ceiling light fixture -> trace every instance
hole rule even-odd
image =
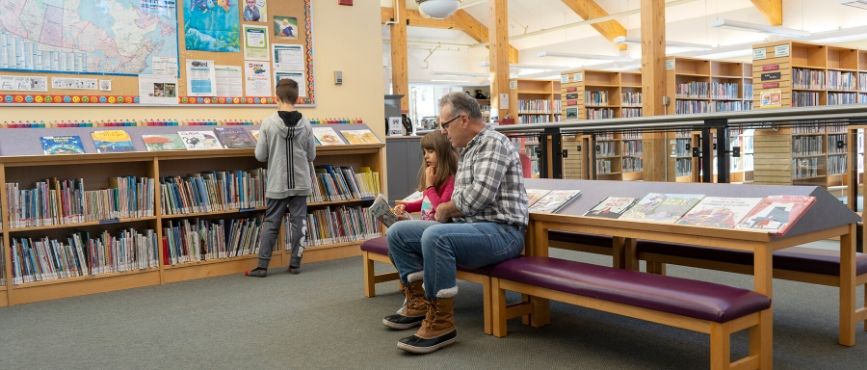
[[[699,50],[708,50],[713,49],[713,45],[705,44],[693,43],[676,41],[670,40],[666,40],[666,46],[670,47],[687,48]],[[634,38],[622,36],[619,36],[614,38],[614,43],[618,45],[623,44],[641,44],[641,40],[637,38]]]
[[[538,57],[557,57],[577,59],[596,60],[619,61],[633,61],[635,60],[628,56],[614,55],[606,55],[596,54],[576,53],[562,52],[548,51],[543,51],[538,53]]]
[[[840,0],[840,4],[843,5],[867,10],[867,0]]]
[[[748,22],[719,18],[718,18],[711,22],[711,26],[717,28],[724,28],[750,32],[759,32],[782,36],[792,38],[805,38],[810,36],[811,34],[807,31],[783,27],[773,26]]]
[[[424,15],[433,18],[443,19],[448,17],[458,10],[461,4],[459,0],[416,0],[420,11]]]

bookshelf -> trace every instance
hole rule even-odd
[[[517,118],[516,123],[541,123],[556,122],[560,121],[560,82],[551,80],[514,79],[510,81],[511,92],[510,101],[515,103],[514,110],[511,110]]]
[[[254,267],[257,257],[251,248],[258,245],[258,233],[237,231],[241,245],[246,245],[248,249],[239,248],[237,253],[227,251],[219,241],[230,244],[230,225],[247,225],[252,228],[264,213],[264,194],[248,188],[250,194],[260,194],[243,208],[234,203],[217,209],[169,214],[163,208],[161,180],[174,176],[185,178],[198,173],[214,171],[256,171],[266,165],[253,159],[252,149],[228,149],[187,151],[137,152],[43,156],[38,145],[25,144],[47,135],[78,135],[87,143],[92,127],[75,128],[19,129],[0,129],[0,144],[5,150],[0,159],[0,183],[19,183],[22,189],[32,188],[34,183],[46,179],[83,179],[84,191],[97,191],[112,187],[111,177],[132,176],[154,180],[151,212],[136,216],[93,221],[14,227],[10,220],[11,210],[9,186],[0,187],[2,222],[3,274],[6,278],[0,289],[0,305],[12,305],[238,273]],[[101,249],[112,255],[113,267],[80,275],[74,273],[76,264],[52,264],[53,275],[24,281],[9,259],[10,251],[24,251],[24,241],[46,238],[64,243],[75,235],[88,235],[93,239],[111,240],[105,236],[118,237],[125,230],[140,233],[141,237],[128,239],[142,245],[107,244]],[[360,173],[363,166],[371,169],[361,177],[379,187],[384,162],[383,144],[318,146],[315,166],[348,166]],[[326,235],[314,245],[308,242],[303,261],[307,263],[359,255],[358,247],[363,240],[378,235],[379,229],[370,221],[352,237],[342,227],[339,232],[320,227],[309,232]],[[212,243],[203,238],[200,245],[192,244],[183,252],[201,256],[174,261],[166,255],[170,227],[185,222],[198,225],[218,242]],[[356,210],[357,214],[373,200],[367,196],[326,196],[320,200],[308,202],[308,218],[317,212],[338,213],[345,207]],[[124,127],[139,147],[140,133],[167,133],[179,127]],[[272,257],[272,267],[287,265],[289,257],[284,250],[286,246],[279,243]],[[58,261],[75,262],[74,248],[63,246],[52,250]],[[330,125],[337,131],[366,127],[362,125]],[[86,250],[88,266],[95,255]],[[20,150],[20,155],[10,155],[9,150]],[[280,240],[286,240],[282,229]],[[225,223],[225,229],[217,228]],[[13,276],[21,277],[17,282]]]
[[[595,119],[640,117],[642,100],[641,76],[639,72],[618,72],[582,69],[564,72],[561,76],[561,115],[567,119],[590,120]],[[589,163],[590,170],[586,178],[617,180],[639,180],[643,178],[643,136],[639,133],[613,133],[590,136],[594,144],[585,146],[593,148],[591,159],[583,163]],[[564,165],[572,166],[571,173],[582,173],[582,167],[578,167],[577,161],[564,161]]]
[[[755,166],[754,179],[755,183],[772,184],[817,185],[826,187],[847,185],[846,172],[849,160],[848,148],[849,142],[846,124],[830,124],[826,125],[812,125],[787,128],[781,128],[776,131],[763,129],[755,131],[754,147],[755,145],[754,160]]]
[[[672,102],[668,107],[668,114],[682,114],[716,112],[742,111],[752,109],[753,92],[752,79],[752,65],[748,63],[717,61],[679,57],[674,57],[666,59],[666,80],[667,90]]]

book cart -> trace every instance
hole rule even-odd
[[[263,188],[251,189],[257,182],[256,171],[267,166],[253,158],[253,148],[147,152],[141,138],[142,134],[167,134],[179,131],[212,129],[207,127],[174,126],[170,127],[114,127],[128,131],[136,151],[96,154],[90,133],[103,127],[53,128],[26,129],[16,128],[0,128],[0,183],[7,184],[0,189],[2,216],[3,283],[0,287],[0,305],[4,306],[210,277],[243,272],[256,264],[257,257],[252,248],[258,245],[258,232],[249,231],[249,227],[258,226],[265,209]],[[363,218],[361,208],[368,206],[379,189],[384,162],[383,143],[351,145],[317,145],[316,173],[330,166],[346,166],[363,173],[356,176],[371,190],[367,195],[327,193],[315,201],[308,200],[308,230],[304,262],[308,263],[359,255],[358,246],[365,240],[382,234],[371,218],[351,234],[348,224],[332,225],[327,222],[337,219],[347,220],[350,214]],[[9,184],[18,183],[21,189],[32,189],[35,182],[83,178],[84,191],[110,189],[117,183],[113,178],[126,176],[153,180],[153,193],[147,203],[139,203],[150,212],[139,212],[135,217],[115,217],[82,222],[65,220],[61,223],[24,226],[12,223]],[[137,247],[137,260],[94,269],[82,276],[74,268],[63,271],[58,267],[79,257],[91,262],[92,256],[76,255],[72,248],[55,248],[52,253],[43,249],[39,255],[53,260],[48,278],[25,281],[17,274],[11,256],[15,240],[48,238],[63,243],[79,232],[107,243],[125,230],[136,235],[136,241],[147,240],[146,247]],[[248,182],[246,193],[255,195],[258,202],[226,204],[208,209],[177,209],[171,214],[163,206],[160,182],[173,177],[184,178],[212,171],[231,173],[245,172]],[[186,220],[194,228],[197,224],[207,226],[195,232],[202,235],[202,249],[187,256],[167,256],[163,237],[175,227],[182,231]],[[79,135],[87,154],[65,155],[43,155],[39,137],[54,135]],[[234,234],[246,248],[239,252],[205,250],[206,237],[232,237],[228,235],[231,224],[242,230]],[[288,260],[284,221],[271,263],[272,267],[287,266]],[[347,129],[365,129],[365,124],[326,125],[338,132]],[[52,183],[44,199],[56,192],[59,199],[60,192]],[[65,215],[65,204],[52,211]],[[224,232],[214,225],[226,223]],[[34,261],[44,267],[49,261]],[[189,242],[191,234],[180,236]],[[259,129],[249,125],[246,130]],[[118,252],[105,247],[103,251]],[[205,191],[214,194],[213,187]]]
[[[741,184],[713,184],[691,183],[561,180],[527,180],[526,187],[537,189],[581,189],[581,197],[570,203],[557,214],[531,213],[528,227],[527,250],[535,256],[548,256],[549,231],[583,234],[614,236],[613,265],[633,270],[638,269],[634,242],[638,240],[677,243],[696,246],[749,252],[753,254],[753,290],[769,297],[773,297],[773,252],[815,241],[838,237],[840,241],[840,303],[839,343],[848,346],[854,346],[859,317],[863,318],[863,310],[856,309],[856,242],[856,225],[860,218],[823,188],[815,186],[784,186]],[[609,196],[622,196],[640,198],[650,192],[663,193],[698,194],[725,197],[762,197],[770,195],[802,195],[815,197],[815,204],[782,236],[757,231],[703,227],[664,223],[641,222],[582,216],[590,209]],[[772,332],[752,333],[765,341],[772,344]],[[773,313],[769,311],[766,318],[771,320]]]

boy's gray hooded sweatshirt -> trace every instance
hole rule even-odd
[[[260,134],[255,150],[255,156],[258,161],[268,163],[267,173],[266,198],[277,199],[282,199],[292,196],[305,196],[311,194],[311,162],[316,158],[316,148],[315,141],[309,121],[302,117],[301,113],[296,111],[279,111],[263,120],[260,130]]]

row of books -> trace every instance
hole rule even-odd
[[[863,92],[867,92],[867,73],[863,72],[860,72],[858,76],[858,90]]]
[[[617,149],[619,145],[618,141],[609,140],[597,140],[595,146],[596,144],[596,157],[609,157],[617,155]]]
[[[823,90],[825,89],[826,81],[826,75],[824,70],[816,70],[800,68],[792,68],[792,74],[793,88],[798,89]]]
[[[839,133],[834,134],[828,134],[828,153],[847,153],[847,134]]]
[[[36,182],[33,189],[21,189],[20,183],[6,183],[10,223],[12,227],[29,227],[113,220],[121,218],[136,218],[154,216],[154,178],[127,176],[109,178],[109,188],[101,190],[85,190],[84,179],[48,179]]]
[[[147,151],[186,150],[207,150],[237,148],[251,148],[255,146],[259,135],[259,130],[247,130],[241,127],[217,127],[213,130],[179,131],[167,134],[146,134],[141,137]],[[339,135],[333,127],[312,127],[313,134],[318,145],[346,145],[381,144],[379,138],[368,129],[353,129],[341,130]],[[124,130],[94,130],[91,135],[97,153],[130,152],[135,150],[131,136]],[[79,135],[61,135],[59,136],[44,136],[40,138],[44,154],[48,155],[63,154],[85,154],[85,148]]]
[[[816,155],[820,155],[823,153],[822,136],[797,136],[792,138],[792,150],[793,156]]]
[[[858,94],[853,93],[828,92],[828,105],[854,104],[858,104]]]
[[[792,105],[795,107],[799,107],[818,106],[820,103],[820,96],[819,92],[793,91],[792,94]]]
[[[609,96],[607,90],[587,90],[584,95],[585,105],[609,105]]]
[[[621,93],[621,104],[624,106],[642,106],[642,92],[639,90],[627,90]]]
[[[713,112],[728,112],[739,111],[750,110],[752,104],[746,104],[740,101],[714,101],[711,108]]]
[[[27,238],[13,238],[11,254],[13,267],[13,283],[17,285],[38,281],[56,280],[112,273],[151,269],[158,267],[158,246],[156,233],[150,229],[141,233],[133,229],[120,231],[116,237],[105,231],[92,239],[88,233],[77,233],[67,238],[65,242],[45,237],[39,239]]]
[[[265,207],[266,170],[261,168],[251,170],[219,171],[205,172],[184,177],[178,176],[160,178],[162,213],[168,215],[219,211]]]
[[[692,173],[692,158],[677,158],[675,161],[675,173],[677,177],[686,176],[690,176]]]
[[[693,100],[675,100],[675,114],[680,114],[707,113],[709,109],[709,104],[707,101]]]
[[[640,140],[634,140],[624,139],[623,144],[623,156],[643,156],[643,142]]]
[[[64,120],[51,122],[41,121],[8,121],[0,122],[0,128],[59,128],[82,127],[157,127],[190,126],[254,126],[259,125],[262,121],[255,120],[233,119],[218,120],[210,119],[191,119],[187,120],[146,118],[141,120],[127,119],[93,120]],[[309,118],[311,125],[359,124],[363,124],[362,118]]]
[[[545,99],[519,99],[518,101],[519,107],[519,112],[524,113],[551,113],[555,111],[559,111],[559,107],[553,107],[553,102],[549,100]],[[557,102],[559,105],[559,100]]]
[[[519,123],[527,124],[536,123],[547,123],[551,121],[547,114],[529,115],[523,114],[519,116]]]
[[[315,167],[313,192],[308,200],[314,202],[355,200],[366,199],[372,199],[376,194],[380,193],[380,187],[378,173],[374,172],[368,167],[361,167],[357,173],[352,166],[321,165]]]
[[[640,108],[622,108],[621,111],[622,118],[642,117],[642,109]]]
[[[614,110],[610,108],[587,108],[587,119],[603,119],[614,118]]]
[[[163,229],[163,238],[161,243],[163,250],[163,264],[172,265],[250,255],[258,252],[259,240],[263,216],[233,219],[209,220],[205,219],[169,221]]]
[[[719,228],[734,228],[761,231],[782,235],[804,214],[815,201],[813,196],[787,195],[775,195],[763,197],[726,197],[706,196],[702,194],[674,194],[650,193],[639,199],[632,197],[609,196],[585,213],[586,216],[645,222],[668,223]]]
[[[797,158],[792,160],[792,175],[793,179],[808,179],[820,176],[820,164],[825,164],[824,158],[814,157],[810,158]]]
[[[834,175],[845,174],[847,167],[847,162],[848,156],[845,154],[840,154],[838,155],[832,155],[828,157],[827,170],[829,175]]]
[[[328,207],[307,212],[305,234],[302,239],[302,245],[308,247],[365,240],[381,236],[381,224],[375,218],[368,208],[353,206],[341,206],[336,208]],[[289,222],[291,215],[285,215],[284,220],[284,243],[287,249],[291,247],[290,242],[292,236]]]
[[[855,72],[849,72],[828,70],[827,72],[828,90],[856,90],[856,81]]]
[[[827,124],[825,125],[813,124],[811,125],[800,125],[792,127],[792,134],[812,134],[833,133],[845,133],[847,130],[847,124]]]
[[[622,172],[643,172],[643,159],[639,157],[623,157],[622,160]]]
[[[739,89],[739,84],[726,82],[722,83],[718,82],[712,82],[710,91],[712,98],[725,99],[739,99],[738,93]]]
[[[678,83],[676,86],[676,96],[679,98],[685,97],[686,98],[708,98],[709,94],[709,86],[708,82],[691,81],[684,83]]]
[[[676,138],[671,141],[671,155],[677,157],[691,157],[691,138]]]
[[[598,175],[605,175],[612,174],[616,172],[619,172],[614,165],[614,161],[609,158],[605,159],[595,159],[596,173]]]

